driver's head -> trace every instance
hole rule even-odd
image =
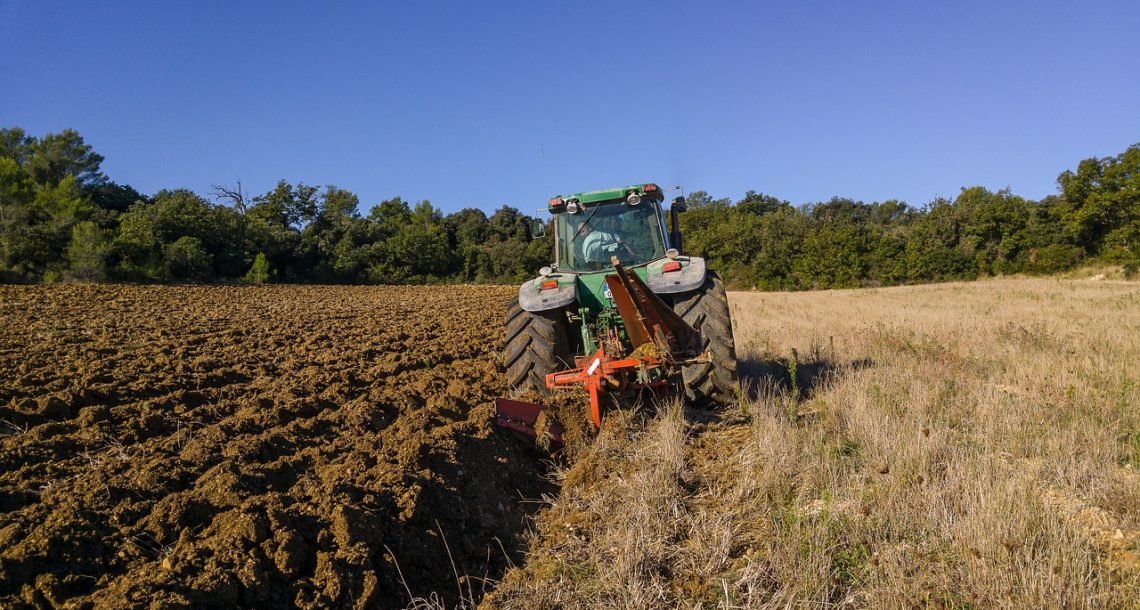
[[[587,235],[593,231],[593,227],[591,226],[590,222],[586,221],[582,225],[580,230],[583,235]]]

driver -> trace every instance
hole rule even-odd
[[[616,253],[619,243],[618,238],[610,232],[594,229],[588,220],[581,226],[581,233],[583,237],[582,250],[584,259],[589,262],[606,262],[609,256]]]

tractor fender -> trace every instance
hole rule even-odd
[[[528,281],[521,286],[519,292],[519,303],[522,309],[529,312],[537,312],[549,310],[565,306],[576,301],[577,295],[576,281],[563,282],[559,281],[557,288],[541,290],[541,282],[546,279],[557,279],[557,275],[550,278],[539,278],[535,280]]]
[[[663,259],[650,264],[647,268],[647,285],[655,294],[669,294],[686,292],[698,289],[704,284],[706,277],[706,267],[705,260],[701,257],[680,256],[673,260],[682,263],[681,269],[668,272],[663,272],[663,265],[671,260]]]

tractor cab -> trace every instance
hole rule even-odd
[[[675,229],[672,234],[667,229],[662,206],[664,199],[663,191],[654,183],[621,188],[605,189],[551,198],[547,210],[554,216],[555,248],[555,262],[552,268],[568,272],[594,272],[609,269],[612,257],[617,256],[621,263],[630,269],[665,257],[670,248],[679,248],[679,233]],[[683,197],[674,201],[674,214],[684,208]]]
[[[699,288],[705,281],[704,259],[682,255],[678,214],[685,209],[684,198],[676,197],[670,209],[670,222],[666,223],[663,190],[653,182],[622,187],[555,196],[549,200],[547,210],[551,213],[555,240],[553,264],[542,269],[539,277],[524,284],[520,289],[520,304],[526,311],[545,311],[573,305],[583,307],[593,313],[613,308],[612,296],[606,291],[605,276],[614,274],[614,260],[646,282],[654,293],[665,294],[681,293]],[[532,232],[541,235],[547,222],[536,218]]]

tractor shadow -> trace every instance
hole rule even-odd
[[[771,394],[784,394],[792,396],[801,401],[809,400],[827,384],[851,374],[875,366],[869,357],[843,362],[833,358],[816,354],[804,359],[799,358],[794,352],[788,359],[747,357],[738,360],[738,372],[745,398],[754,401]]]
[[[426,449],[423,463],[433,476],[415,479],[419,492],[414,505],[399,518],[391,518],[392,509],[382,528],[386,533],[384,550],[400,563],[384,584],[392,594],[391,607],[417,606],[417,600],[438,598],[441,607],[463,607],[492,590],[510,567],[525,564],[528,533],[534,530],[536,516],[558,495],[559,487],[550,476],[552,457],[502,429],[489,436],[456,435],[453,456]]]

